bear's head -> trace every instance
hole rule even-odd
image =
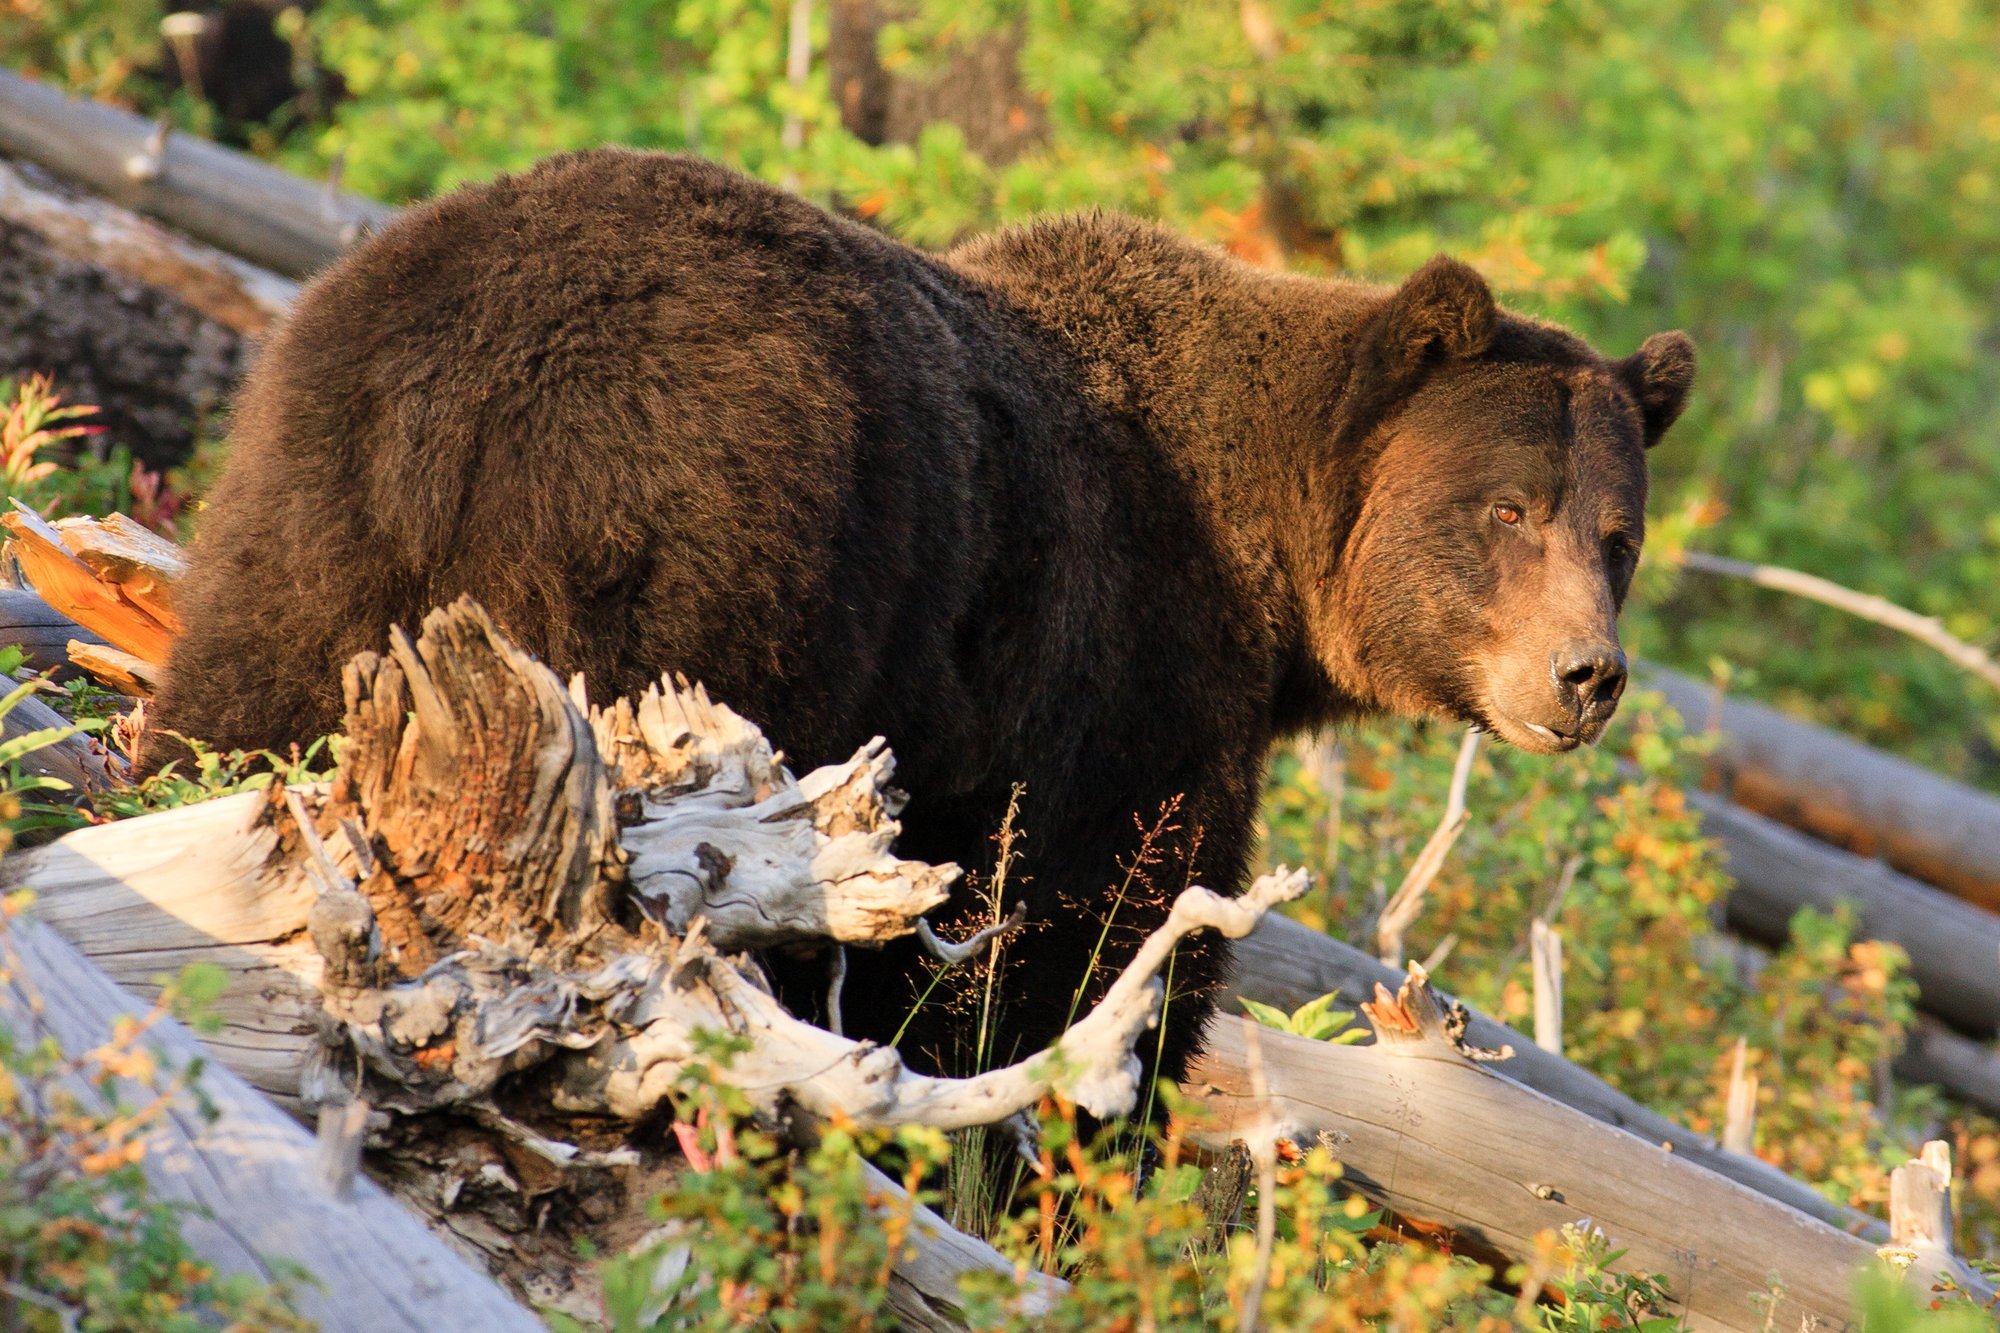
[[[1627,675],[1615,620],[1632,581],[1643,537],[1648,451],[1680,413],[1694,374],[1694,348],[1683,333],[1655,334],[1633,356],[1609,361],[1563,330],[1499,312],[1485,283],[1471,268],[1440,256],[1377,306],[1358,331],[1335,429],[1356,445],[1360,483],[1350,491],[1340,558],[1319,605],[1323,655],[1337,682],[1362,700],[1398,711],[1449,716],[1481,725],[1523,749],[1558,753],[1598,739],[1618,703]]]

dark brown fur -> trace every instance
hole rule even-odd
[[[1183,851],[1199,836],[1198,879],[1234,891],[1245,877],[1266,751],[1279,736],[1379,707],[1471,718],[1538,749],[1591,740],[1617,699],[1566,696],[1548,664],[1564,642],[1612,645],[1614,611],[1636,550],[1649,445],[1678,412],[1693,362],[1678,334],[1612,364],[1563,331],[1500,312],[1470,269],[1439,259],[1398,289],[1272,275],[1133,220],[1095,215],[1042,222],[928,256],[711,163],[602,150],[571,155],[417,209],[313,283],[238,399],[230,465],[202,521],[161,722],[227,746],[276,746],[338,726],[340,662],[459,594],[473,594],[524,644],[604,698],[680,670],[756,721],[802,766],[840,759],[874,733],[889,737],[911,793],[903,851],[983,867],[1013,783],[1024,782],[1025,861],[1014,873],[1035,919],[1059,923],[1015,947],[1009,1046],[1046,1041],[1067,1016],[1115,883],[1144,823],[1177,796]],[[885,1038],[909,1009],[909,959],[894,951],[847,984],[849,1032]],[[1224,954],[1206,946],[1179,962],[1163,1068],[1183,1068]],[[920,1020],[906,1046],[950,1064],[951,1022]],[[1156,925],[1159,909],[1125,905],[1122,926]],[[1528,508],[1516,527],[1492,520],[1501,500]]]

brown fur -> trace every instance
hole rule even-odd
[[[202,522],[162,722],[228,746],[277,746],[338,725],[338,664],[431,607],[470,592],[531,649],[604,697],[681,670],[760,723],[803,766],[836,759],[879,732],[901,759],[908,854],[984,866],[1012,784],[1025,781],[1025,858],[1013,881],[1047,929],[1016,946],[1005,1053],[1047,1040],[1067,1016],[1137,828],[1173,798],[1195,877],[1233,891],[1246,874],[1265,755],[1274,738],[1379,707],[1473,719],[1536,749],[1592,740],[1617,698],[1604,673],[1582,694],[1550,664],[1578,643],[1608,664],[1645,502],[1644,451],[1678,412],[1693,366],[1686,339],[1668,334],[1615,364],[1563,331],[1500,311],[1472,270],[1440,258],[1396,290],[1256,271],[1148,224],[1093,214],[1018,227],[935,258],[719,167],[687,158],[602,151],[570,155],[416,210],[315,281],[241,393],[229,467]],[[909,1009],[911,960],[894,949],[848,981],[848,1030],[885,1038]],[[1181,1070],[1224,959],[1206,945],[1180,961],[1163,1069]],[[944,1065],[965,1034],[927,1014],[905,1047]],[[1101,976],[1160,909],[1125,903]],[[1493,519],[1502,500],[1526,509],[1517,528]]]

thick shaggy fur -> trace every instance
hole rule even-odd
[[[1041,222],[932,257],[701,160],[600,150],[571,155],[415,210],[312,284],[237,400],[229,466],[202,521],[160,721],[222,745],[274,747],[338,727],[340,663],[459,594],[473,594],[525,645],[605,698],[679,670],[755,721],[802,767],[841,758],[875,733],[891,740],[909,791],[904,852],[984,868],[1013,784],[1026,783],[1013,889],[1046,928],[1013,945],[1004,1055],[1049,1039],[1067,1018],[1141,826],[1180,802],[1157,888],[1241,886],[1267,748],[1280,734],[1383,705],[1505,723],[1483,682],[1510,653],[1546,686],[1548,626],[1605,620],[1630,577],[1593,555],[1599,526],[1639,521],[1647,444],[1677,412],[1693,364],[1677,335],[1613,364],[1563,332],[1501,313],[1471,270],[1438,260],[1398,291],[1259,272],[1151,226],[1103,215]],[[854,959],[845,1008],[849,1032],[886,1039],[910,1008],[910,958]],[[1209,944],[1178,961],[1162,1069],[1178,1074],[1191,1050],[1224,954]],[[1549,523],[1543,556],[1495,548],[1486,490],[1517,476]],[[942,1013],[919,1018],[905,1049],[948,1066],[967,1037]],[[1126,901],[1099,972],[1117,965],[1160,909]]]

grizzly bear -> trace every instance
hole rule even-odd
[[[1061,1031],[1189,879],[1232,892],[1245,881],[1267,752],[1276,739],[1374,710],[1457,718],[1539,753],[1596,740],[1626,681],[1614,622],[1640,550],[1650,447],[1680,412],[1694,369],[1689,340],[1669,332],[1612,361],[1560,328],[1502,311],[1473,269],[1440,256],[1396,288],[1262,271],[1150,224],[1102,214],[1050,218],[929,255],[731,170],[682,155],[577,152],[414,209],[314,280],[259,359],[233,408],[230,459],[200,522],[158,721],[221,746],[276,748],[338,727],[342,662],[465,593],[524,645],[603,699],[680,671],[759,724],[803,771],[885,735],[908,792],[903,854],[984,869],[1016,784],[1023,784],[1008,892],[1043,926],[1011,944],[999,1059],[1031,1051]],[[887,1041],[909,1018],[923,971],[912,949],[850,960],[844,1017],[849,1034]],[[1157,1068],[1178,1076],[1195,1047],[1226,957],[1210,942],[1178,957]],[[972,1033],[948,1006],[927,1005],[901,1044],[918,1065],[962,1069]]]

